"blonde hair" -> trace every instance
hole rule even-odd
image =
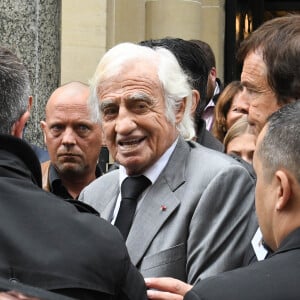
[[[233,139],[246,133],[250,133],[249,129],[249,125],[247,120],[247,116],[245,115],[244,115],[235,122],[229,129],[224,138],[223,145],[224,143],[225,152],[227,152],[227,147],[228,145]]]

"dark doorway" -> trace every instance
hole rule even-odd
[[[236,51],[241,43],[248,35],[265,21],[276,17],[280,17],[289,14],[300,14],[300,0],[276,0],[278,1],[270,0],[226,0],[225,7],[226,16],[224,57],[224,81],[225,85],[231,81],[240,79],[241,69],[242,66],[237,63],[236,58]]]

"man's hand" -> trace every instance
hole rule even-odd
[[[6,292],[0,292],[0,300],[39,300],[38,298],[25,296],[24,294],[14,291],[10,291]]]
[[[173,278],[167,277],[161,277],[157,278],[145,278],[145,282],[148,289],[147,291],[147,295],[149,299],[158,300],[182,300],[184,295],[192,288],[192,285],[187,284],[182,281]]]

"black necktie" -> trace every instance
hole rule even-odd
[[[123,236],[126,241],[132,223],[136,208],[137,203],[137,199],[141,194],[152,182],[145,176],[141,175],[136,177],[128,177],[122,182],[121,187],[121,203],[119,211],[115,222],[115,226],[119,229]]]

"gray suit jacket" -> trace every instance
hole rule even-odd
[[[243,166],[225,154],[206,148],[193,142],[187,142],[180,138],[177,145],[165,168],[156,181],[149,189],[138,209],[126,242],[131,259],[145,277],[156,276],[171,276],[192,284],[199,279],[238,267],[242,264],[243,256],[256,229],[256,225],[248,226],[254,199],[254,181]],[[81,192],[79,199],[89,204],[99,211],[103,218],[110,220],[114,209],[119,190],[119,171],[115,170],[95,180]]]

